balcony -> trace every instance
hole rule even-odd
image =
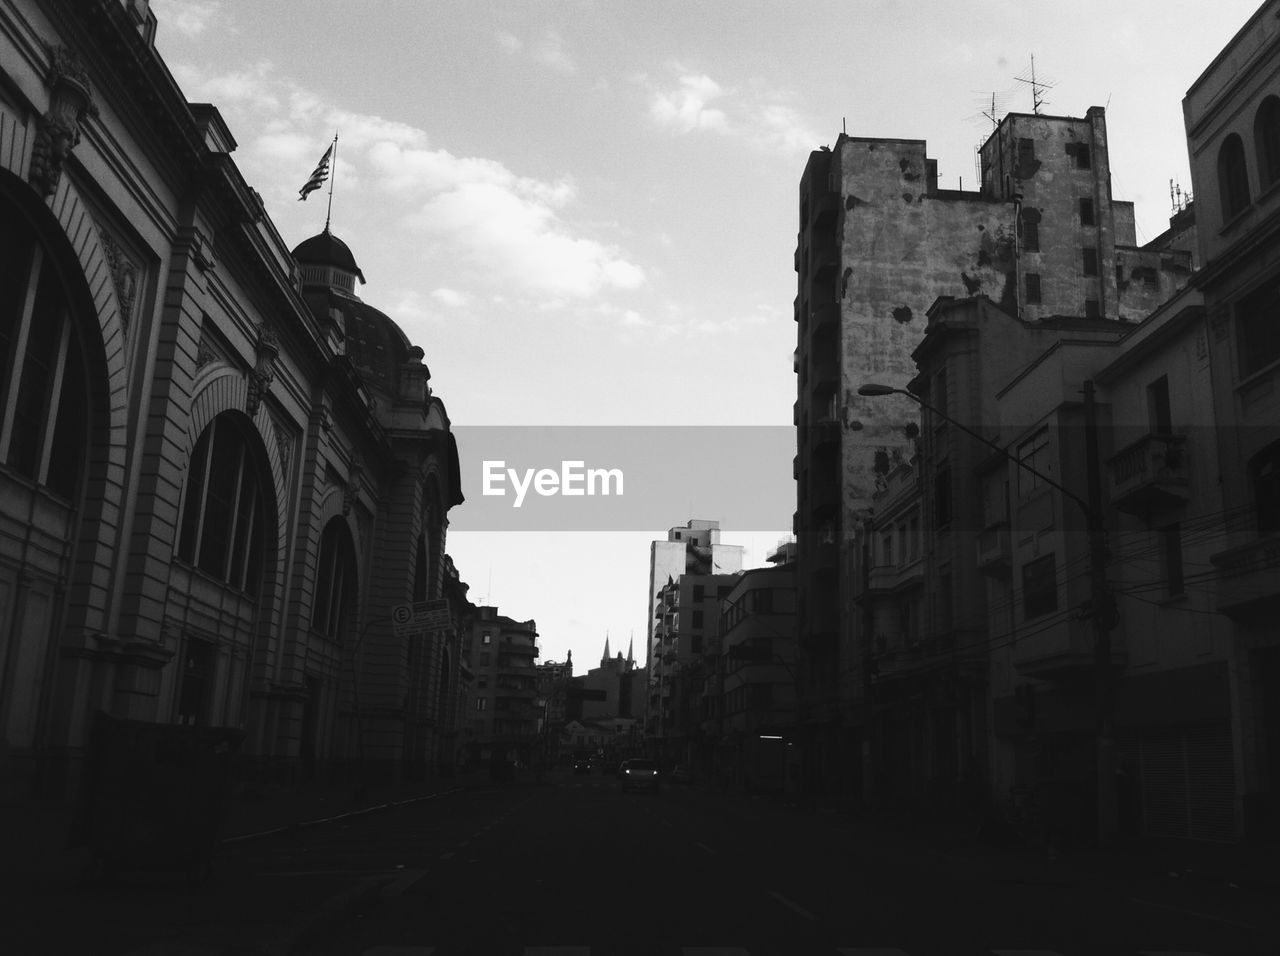
[[[837,302],[832,301],[815,306],[811,313],[813,326],[811,334],[814,348],[833,347],[840,325],[840,307]]]
[[[1154,513],[1185,505],[1189,497],[1186,435],[1148,434],[1109,458],[1112,505],[1118,510],[1147,519]]]
[[[1280,606],[1280,534],[1271,536],[1212,555],[1209,559],[1219,571],[1217,586],[1217,610],[1232,617],[1245,617],[1273,611]]]
[[[813,224],[812,228],[816,237],[830,232],[834,227],[840,211],[840,194],[835,191],[825,191],[815,195],[813,202]]]
[[[1042,679],[1056,679],[1087,676],[1095,667],[1094,652],[1096,633],[1092,620],[1082,616],[1073,616],[1050,627],[1039,624],[1034,620],[1024,623],[1013,636],[1013,662],[1018,675]],[[1117,639],[1117,633],[1113,632],[1112,656],[1113,664],[1122,665],[1125,661],[1125,654]]]
[[[920,560],[915,560],[903,565],[879,565],[871,568],[868,577],[868,592],[873,595],[885,594],[907,590],[913,587],[922,586],[924,581],[923,564]]]
[[[977,544],[977,565],[982,572],[992,577],[1007,578],[1011,573],[1011,543],[1010,530],[1007,522],[1000,522],[986,528],[980,533]]]
[[[813,449],[815,453],[823,453],[832,452],[839,449],[841,430],[841,425],[839,421],[827,419],[817,422],[813,427]]]
[[[508,654],[526,655],[534,657],[539,656],[539,648],[534,644],[527,644],[509,641],[501,641],[499,646],[501,653]]]

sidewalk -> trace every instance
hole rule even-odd
[[[32,800],[6,803],[0,811],[0,838],[4,865],[0,870],[0,906],[6,951],[26,954],[90,952],[122,956],[182,954],[189,956],[284,956],[298,950],[299,944],[378,892],[391,878],[324,872],[302,879],[269,881],[238,869],[235,861],[215,850],[212,872],[207,881],[195,885],[181,872],[130,873],[110,882],[93,879],[94,863],[88,847],[70,847],[74,805],[53,806]],[[495,784],[483,770],[446,777],[354,790],[351,785],[248,788],[237,785],[223,814],[221,846],[228,851],[240,844],[300,827],[320,826],[347,817],[440,796],[456,790],[490,786],[522,786],[524,780]]]
[[[1280,912],[1274,904],[1280,897],[1280,868],[1275,847],[1246,844],[1218,844],[1189,841],[1152,841],[1106,850],[1089,846],[1071,846],[1052,854],[1044,848],[993,846],[980,841],[977,822],[925,820],[917,816],[864,809],[810,808],[783,794],[753,795],[707,783],[693,784],[705,799],[715,800],[760,823],[767,818],[792,829],[797,838],[805,838],[805,831],[816,826],[836,854],[864,852],[907,855],[954,871],[958,879],[981,879],[994,885],[1011,884],[1051,887],[1086,887],[1138,905],[1201,914],[1207,919],[1255,927],[1280,947]]]

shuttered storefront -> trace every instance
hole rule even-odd
[[[1142,832],[1147,837],[1232,842],[1238,838],[1234,804],[1235,783],[1230,728],[1226,723],[1186,727],[1166,727],[1144,728],[1121,740],[1120,755],[1133,780],[1140,803]]]

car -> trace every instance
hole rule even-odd
[[[588,774],[591,772],[591,762],[585,759],[579,759],[574,762],[573,770],[575,774],[581,773]]]
[[[619,772],[621,787],[624,791],[632,789],[650,789],[654,791],[658,790],[660,776],[656,762],[646,758],[634,758],[627,761],[620,767]]]

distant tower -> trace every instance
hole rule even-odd
[[[606,632],[606,638],[601,663],[602,666],[608,664],[610,657],[610,647],[608,635]]]

